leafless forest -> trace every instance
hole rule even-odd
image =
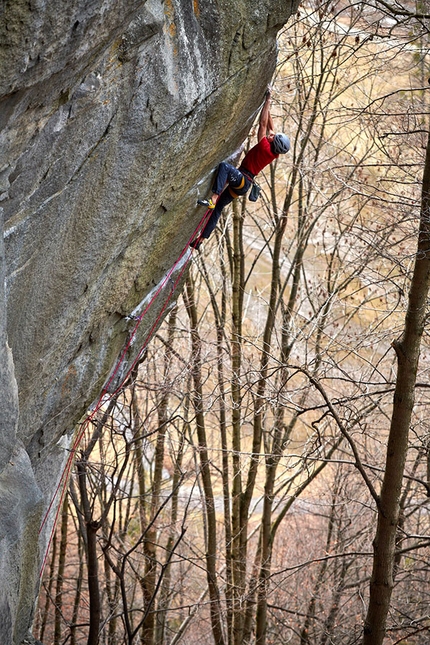
[[[429,382],[430,352],[426,309],[430,275],[429,220],[430,151],[429,136],[428,3],[310,3],[303,4],[280,38],[279,62],[273,84],[273,108],[277,128],[291,135],[292,149],[259,178],[263,191],[257,204],[237,199],[210,240],[194,255],[183,293],[146,349],[145,355],[122,391],[116,394],[95,417],[79,448],[44,573],[33,633],[46,645],[277,645],[287,643],[294,645],[427,645],[430,639],[430,487]]]

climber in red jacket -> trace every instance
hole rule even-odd
[[[260,115],[258,133],[257,132],[258,143],[248,151],[238,169],[225,161],[219,164],[213,186],[213,194],[209,200],[198,200],[197,203],[213,211],[200,236],[191,242],[191,246],[195,249],[199,248],[202,238],[208,238],[216,226],[223,208],[239,196],[245,195],[253,183],[255,176],[281,154],[287,153],[290,148],[290,140],[284,133],[275,134],[273,121],[270,112],[270,106],[271,92],[267,90],[264,104]]]

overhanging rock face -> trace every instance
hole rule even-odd
[[[181,254],[202,214],[194,207],[198,193],[207,189],[211,170],[245,139],[275,67],[277,33],[293,9],[291,0],[95,0],[16,0],[5,4],[0,15],[0,199],[4,229],[4,249],[0,249],[3,306],[0,318],[0,578],[0,638],[2,645],[20,644],[30,627],[41,558],[46,545],[49,521],[38,542],[38,527],[56,487],[66,456],[67,437],[90,404],[97,398],[130,333],[124,318],[140,304]],[[141,337],[154,321],[142,322]]]

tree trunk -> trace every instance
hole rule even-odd
[[[99,527],[98,523],[94,521],[92,511],[87,492],[86,469],[86,462],[82,461],[78,461],[76,465],[79,476],[79,488],[81,496],[83,513],[85,522],[86,536],[87,573],[89,600],[89,631],[87,645],[98,645],[101,614],[101,604],[98,573],[97,540],[97,531]]]
[[[199,447],[200,467],[205,499],[205,509],[207,525],[206,565],[209,594],[211,602],[210,606],[212,630],[214,640],[216,645],[224,645],[219,588],[218,588],[216,567],[217,559],[217,541],[215,505],[212,484],[203,409],[203,393],[201,369],[202,365],[201,354],[201,341],[198,331],[197,314],[194,296],[194,287],[189,275],[186,281],[186,288],[184,292],[184,299],[190,322],[192,346],[192,373],[194,385],[193,401],[196,417],[196,423]]]
[[[72,620],[70,628],[70,645],[76,645],[77,641],[77,627],[80,604],[82,593],[82,584],[84,569],[84,557],[83,552],[84,548],[82,536],[79,530],[77,531],[78,539],[78,558],[79,564],[76,581],[76,587],[74,596]]]
[[[410,291],[404,331],[401,339],[393,344],[397,355],[398,367],[391,423],[388,442],[385,471],[381,491],[376,534],[374,540],[373,570],[370,585],[370,594],[368,610],[364,626],[363,645],[381,645],[385,636],[387,615],[389,610],[393,584],[393,575],[395,555],[396,533],[398,524],[402,483],[408,444],[408,436],[414,402],[414,395],[421,340],[426,318],[426,301],[428,296],[430,280],[430,133],[429,133],[424,170],[422,194],[420,224],[417,253]]]
[[[48,584],[45,588],[45,601],[40,620],[39,631],[39,639],[43,640],[45,635],[45,631],[48,625],[49,607],[51,602],[52,594],[52,590],[54,582],[54,574],[55,564],[57,556],[57,533],[55,532],[53,537],[51,559],[49,567],[49,571]]]
[[[241,388],[242,332],[243,286],[243,268],[244,260],[242,240],[242,223],[237,201],[233,201],[233,232],[232,295],[232,325],[231,348],[232,373],[231,384],[232,409],[231,413],[232,435],[232,446],[233,450],[232,459],[233,476],[232,481],[232,535],[231,562],[233,587],[232,592],[232,625],[231,642],[238,645],[242,642],[243,636],[244,613],[242,608],[245,591],[246,567],[246,544],[247,532],[246,527],[242,525],[240,508],[242,492],[242,473],[241,452],[242,448],[241,435],[242,431]]]
[[[172,568],[169,561],[175,544],[176,525],[178,520],[179,498],[179,486],[182,479],[182,462],[185,440],[185,428],[188,422],[188,414],[185,415],[184,429],[181,436],[175,463],[172,485],[171,512],[171,524],[169,528],[169,536],[166,545],[165,567],[166,567],[160,592],[156,618],[155,641],[156,645],[163,645],[167,639],[166,634],[167,619],[170,602],[169,598],[171,591]]]
[[[61,518],[61,533],[57,579],[55,600],[54,641],[54,645],[58,645],[61,641],[62,613],[63,587],[68,535],[68,496],[66,495],[64,499]]]

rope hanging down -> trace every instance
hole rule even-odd
[[[42,521],[39,531],[39,536],[47,522],[57,497],[59,496],[52,527],[40,571],[40,578],[42,577],[55,531],[58,519],[66,492],[68,481],[76,452],[85,433],[98,411],[108,402],[121,391],[133,370],[140,360],[174,293],[191,258],[190,244],[203,230],[213,210],[208,209],[205,213],[176,261],[157,286],[133,311],[127,318],[136,322],[122,351],[91,412],[81,424],[69,451],[69,455],[59,481]],[[160,311],[144,340],[142,345],[130,367],[121,378],[118,386],[113,389],[112,386],[118,376],[123,365],[128,351],[133,343],[139,327],[143,319],[163,289],[170,280],[172,286]],[[179,267],[179,273],[175,280],[172,279],[172,275]],[[138,315],[134,314],[144,305],[143,311]]]

